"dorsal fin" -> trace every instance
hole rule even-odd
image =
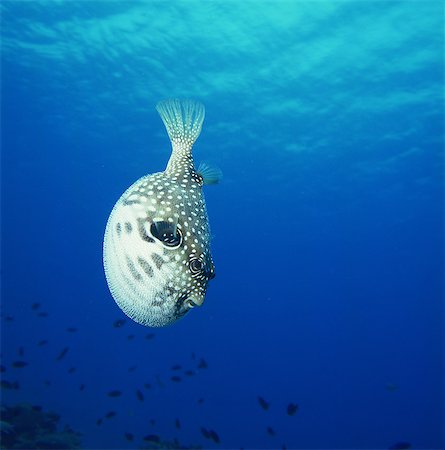
[[[217,167],[204,162],[201,162],[196,172],[202,177],[204,186],[205,185],[218,184],[222,178],[222,171]]]

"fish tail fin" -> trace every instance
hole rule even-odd
[[[199,102],[187,99],[183,100],[179,99],[168,99],[160,102],[156,105],[156,109],[160,115],[163,122],[167,130],[169,136],[173,144],[179,144],[180,146],[191,147],[200,135],[205,115],[205,109],[203,104]]]

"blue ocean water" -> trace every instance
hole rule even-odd
[[[2,267],[1,288],[2,440],[23,438],[25,432],[5,412],[23,402],[60,415],[60,430],[66,424],[81,433],[82,449],[174,448],[275,449],[375,449],[400,448],[439,449],[444,447],[443,338],[443,282],[444,6],[442,1],[170,1],[43,1],[21,2],[5,0],[1,6]],[[218,186],[205,186],[216,272],[203,305],[169,328],[149,329],[127,320],[108,292],[102,265],[102,239],[109,212],[123,191],[142,175],[163,170],[170,155],[170,142],[154,106],[159,100],[173,97],[198,99],[206,105],[206,120],[194,150],[195,161],[209,161],[223,169],[224,179]],[[295,414],[288,414],[289,404],[298,405]],[[37,448],[58,448],[52,441]]]

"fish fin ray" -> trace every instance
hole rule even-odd
[[[176,222],[160,221],[154,221],[153,223],[156,228],[157,232],[158,235],[161,236],[166,233],[170,233],[174,236],[176,237],[177,233],[176,229],[178,220],[174,221]]]
[[[205,162],[201,162],[196,172],[203,178],[203,184],[205,185],[218,184],[222,179],[222,171],[217,167],[212,165]]]
[[[205,109],[203,104],[197,101],[186,99],[168,99],[160,102],[156,105],[156,109],[161,117],[172,143],[184,144],[190,146],[196,141],[200,134],[205,115]]]

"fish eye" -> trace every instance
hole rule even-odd
[[[182,235],[180,231],[174,224],[167,222],[153,222],[150,229],[152,235],[157,239],[162,242],[164,246],[172,248],[177,247],[181,244],[182,239]]]
[[[192,259],[189,264],[190,272],[191,270],[192,274],[196,274],[202,271],[203,267],[203,265],[201,261],[199,259],[195,258],[196,259]]]

